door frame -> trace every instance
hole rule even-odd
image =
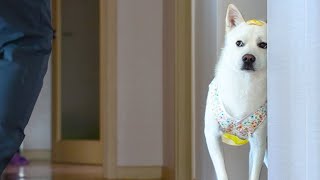
[[[174,18],[173,24],[168,24],[170,36],[174,38],[174,51],[171,55],[174,60],[171,65],[174,66],[174,71],[173,78],[176,83],[174,85],[174,129],[173,136],[167,138],[174,138],[174,166],[172,169],[164,170],[168,167],[163,167],[162,177],[166,177],[166,172],[173,173],[173,177],[168,179],[181,180],[192,180],[192,103],[192,73],[192,59],[192,0],[162,0],[165,1],[171,1],[174,7],[164,6],[164,12],[171,11],[166,18]],[[104,157],[103,161],[104,177],[112,179],[118,178],[119,171],[117,163],[117,0],[100,0],[100,68],[101,77],[108,77],[106,78],[100,78],[100,117],[102,129],[104,130],[103,137],[103,147]],[[53,56],[58,53],[53,49]],[[56,83],[55,76],[52,83]],[[53,67],[56,65],[53,60]],[[53,111],[55,106],[53,102]],[[52,99],[56,98],[55,94]],[[53,21],[53,24],[57,22]]]
[[[102,76],[107,78],[101,78],[101,109],[101,118],[103,122],[103,129],[105,129],[104,146],[104,158],[103,162],[104,176],[106,178],[114,179],[118,178],[117,151],[117,0],[100,0],[100,48],[101,68]]]
[[[175,164],[176,172],[176,180],[192,180],[192,102],[192,34],[192,0],[176,0],[176,11],[175,15],[176,21],[175,25],[176,27],[176,54],[175,81],[176,79],[175,88],[175,110],[175,122],[176,126],[175,130],[176,148],[176,166]]]
[[[193,100],[192,96],[193,92],[193,50],[192,41],[193,37],[192,28],[192,12],[193,4],[192,0],[164,0],[164,69],[164,113],[164,157],[163,178],[166,180],[193,180],[192,168],[193,160],[192,156],[193,152],[192,148],[193,136],[192,129],[193,109]],[[165,106],[169,106],[172,102],[174,104],[173,111],[170,110],[166,110]],[[169,79],[173,78],[173,82]],[[174,100],[171,100],[172,96]],[[169,128],[173,126],[175,128]]]

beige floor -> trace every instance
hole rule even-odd
[[[3,175],[1,180],[102,180],[103,178],[102,167],[96,166],[87,166],[73,165],[51,164],[48,162],[32,162],[30,165],[22,167],[16,167],[12,166],[7,168]]]

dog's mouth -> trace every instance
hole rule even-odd
[[[255,70],[252,63],[244,63],[241,68],[241,70],[246,71],[255,71]]]

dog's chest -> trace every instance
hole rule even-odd
[[[225,107],[226,111],[232,116],[240,119],[252,113],[256,110],[262,105],[266,102],[266,87],[265,82],[261,81],[243,81],[240,80],[236,81],[225,81],[219,85],[220,89],[221,97],[222,102]]]

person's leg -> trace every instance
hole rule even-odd
[[[52,33],[49,0],[0,0],[0,172],[1,174],[12,157],[18,149],[24,138],[24,129],[27,124],[39,94],[42,87],[42,81],[47,69],[48,61],[51,51],[51,41]]]

